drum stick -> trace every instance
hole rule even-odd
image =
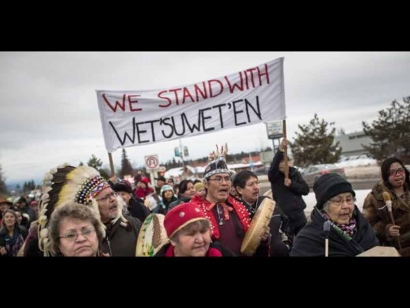
[[[387,192],[383,192],[383,198],[387,207],[390,217],[391,220],[393,225],[396,225],[395,222],[392,212],[392,202],[390,196],[391,195]],[[398,238],[398,245],[400,250],[402,249],[401,244],[401,240],[399,235]]]

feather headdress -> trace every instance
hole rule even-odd
[[[95,198],[103,189],[110,187],[107,181],[101,177],[97,170],[88,166],[83,166],[75,167],[65,164],[50,170],[45,176],[43,182],[43,193],[39,217],[39,226],[38,230],[39,248],[43,251],[45,256],[52,254],[49,245],[49,237],[48,225],[51,216],[55,209],[72,202],[82,204],[85,206],[90,206],[96,216],[100,221],[100,216],[98,204]],[[105,235],[105,227],[101,222],[100,226]],[[123,216],[119,208],[119,215],[116,220]],[[121,207],[120,202],[117,206]]]
[[[209,162],[205,169],[204,174],[204,179],[206,179],[211,176],[218,173],[228,173],[230,174],[234,173],[232,171],[228,169],[226,162],[226,158],[228,150],[227,144],[226,143],[224,148],[224,146],[221,147],[221,151],[219,151],[219,148],[217,144],[216,147],[216,154],[215,151],[211,152],[209,156]]]

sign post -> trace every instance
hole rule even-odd
[[[145,165],[147,172],[151,173],[150,174],[151,183],[154,183],[154,172],[158,169],[159,165],[159,162],[158,155],[154,154],[156,155],[150,155],[144,156]]]
[[[273,152],[275,155],[276,149],[276,147],[275,140],[279,141],[279,139],[283,137],[283,130],[282,121],[274,121],[270,122],[265,122],[267,131],[268,139],[271,139],[273,144]]]

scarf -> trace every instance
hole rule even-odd
[[[207,252],[206,257],[222,257],[222,253],[217,249],[210,247]],[[166,257],[175,257],[174,250],[174,246],[170,245],[169,246],[166,250],[165,254],[163,255]]]
[[[357,226],[356,219],[353,217],[352,217],[347,224],[342,224],[332,223],[340,229],[346,234],[352,238],[357,231],[356,224]],[[322,212],[321,214],[325,220],[330,220],[328,215],[326,213]]]

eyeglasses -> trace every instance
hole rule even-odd
[[[338,206],[342,206],[345,202],[349,205],[355,204],[354,203],[356,200],[356,198],[352,197],[348,197],[345,199],[341,198],[335,199],[331,199],[330,202]]]
[[[80,234],[84,237],[88,238],[91,234],[95,232],[95,229],[86,227],[81,229],[80,233],[75,232],[71,232],[65,235],[59,237],[60,239],[63,238],[70,242],[75,242]]]
[[[106,196],[99,199],[96,199],[96,201],[104,201],[104,202],[108,200],[108,199],[112,197],[116,197],[118,194],[116,192],[112,192],[106,195]]]
[[[394,170],[390,170],[389,172],[389,176],[394,176],[398,174],[403,175],[401,174],[405,174],[405,170],[402,168],[401,168]]]
[[[220,183],[218,184],[222,184],[224,182],[222,181],[229,182],[231,181],[231,178],[228,176],[223,177],[219,176],[216,177],[212,179],[207,179],[210,181],[214,181]]]

